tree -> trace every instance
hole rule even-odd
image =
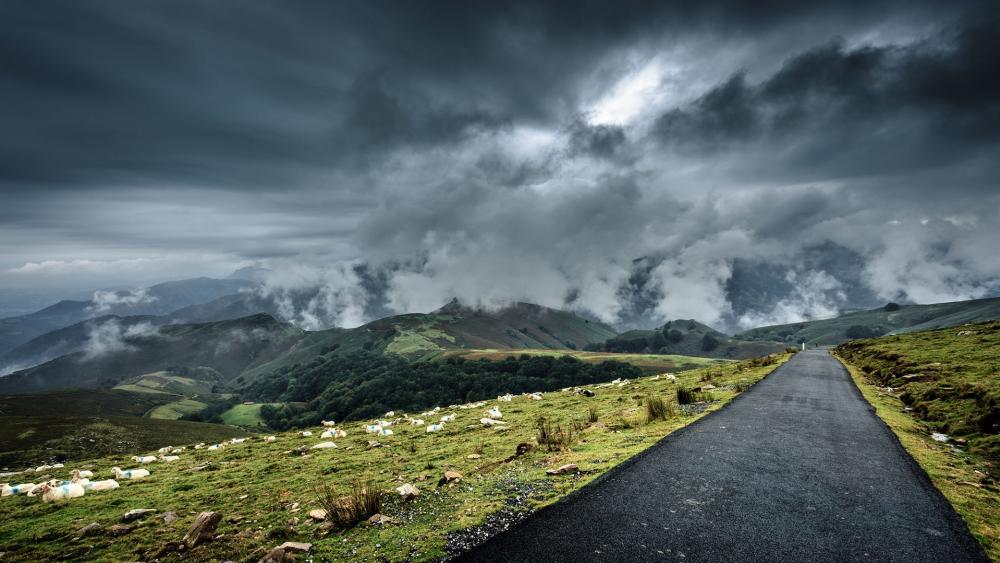
[[[887,312],[891,312],[896,311],[900,309],[900,305],[894,302],[888,302],[883,308],[883,310]]]
[[[668,332],[667,337],[668,340],[673,343],[678,343],[684,340],[684,334],[678,330],[673,329]]]
[[[719,344],[719,340],[712,335],[713,334],[706,333],[702,340],[701,347],[702,351],[708,352],[713,350],[717,348]]]

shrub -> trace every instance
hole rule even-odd
[[[648,421],[661,420],[666,420],[675,414],[671,404],[665,401],[661,397],[651,396],[645,399],[646,412]]]
[[[711,351],[718,347],[719,343],[718,339],[710,334],[705,334],[702,340],[701,347],[702,351]]]
[[[882,331],[877,327],[870,327],[863,325],[851,325],[845,332],[845,336],[850,339],[874,338],[882,335]]]
[[[894,302],[888,302],[883,308],[883,310],[887,312],[891,312],[896,311],[900,309],[900,305]]]
[[[588,409],[588,416],[587,421],[592,424],[598,422],[599,418],[598,419],[598,414],[596,406],[590,406]]]
[[[574,437],[572,429],[564,429],[558,424],[554,425],[549,421],[543,417],[538,420],[536,428],[537,431],[536,436],[538,444],[546,446],[548,451],[568,450],[573,443]]]
[[[324,485],[319,498],[319,503],[326,512],[326,518],[336,529],[345,529],[350,528],[380,512],[382,499],[382,492],[372,480],[364,483],[355,483],[350,494],[344,497],[336,497],[328,485]]]
[[[695,403],[701,400],[700,394],[692,390],[686,388],[682,386],[678,386],[676,391],[677,395],[678,403],[682,405]]]
[[[745,380],[739,380],[734,383],[734,390],[737,392],[744,392],[752,386],[752,382]]]

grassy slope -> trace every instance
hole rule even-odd
[[[606,361],[618,361],[634,365],[642,369],[644,373],[652,374],[701,368],[722,363],[724,360],[687,356],[652,354],[639,354],[577,351],[571,350],[507,350],[486,349],[482,350],[460,350],[448,351],[441,355],[442,359],[459,356],[471,360],[485,359],[492,360],[501,360],[511,356],[527,355],[532,356],[561,356],[568,355],[588,363],[598,363]]]
[[[168,395],[159,396],[146,393],[136,393],[125,390],[64,390],[28,395],[10,395],[0,396],[0,425],[4,416],[86,416],[96,414],[107,416],[143,416],[148,410],[177,399]]]
[[[395,436],[378,438],[384,446],[371,450],[359,423],[344,425],[349,434],[335,450],[312,450],[304,457],[289,450],[318,443],[318,437],[302,438],[296,433],[281,434],[274,444],[256,440],[215,453],[203,450],[187,452],[179,463],[152,465],[152,479],[128,484],[115,492],[96,493],[61,506],[47,505],[26,497],[6,498],[0,503],[0,549],[13,558],[52,559],[58,556],[94,560],[148,560],[168,541],[178,541],[200,510],[219,510],[225,515],[218,540],[197,547],[191,556],[201,560],[223,559],[254,560],[265,550],[286,540],[312,541],[317,560],[344,561],[429,560],[442,556],[448,534],[482,523],[488,515],[510,506],[538,507],[556,501],[675,430],[697,419],[701,414],[643,423],[639,403],[644,396],[660,396],[674,402],[676,384],[665,378],[644,378],[622,387],[595,386],[596,397],[586,398],[571,392],[548,392],[540,402],[521,396],[500,405],[510,429],[485,429],[476,423],[486,409],[442,409],[459,417],[441,433],[427,434],[422,427],[394,426]],[[327,537],[305,514],[317,505],[317,488],[324,483],[344,494],[357,479],[372,479],[381,489],[390,490],[407,481],[416,484],[423,493],[413,502],[402,502],[392,493],[381,511],[401,521],[381,528],[365,525]],[[738,380],[754,382],[773,369],[734,362],[677,375],[679,382],[694,387],[710,374],[718,387],[707,410],[717,409],[736,394],[728,384]],[[126,541],[101,534],[76,543],[69,534],[87,523],[117,524],[126,510],[140,507],[177,512],[181,519],[172,526],[149,517]],[[535,420],[542,415],[568,429],[576,423],[580,430],[568,451],[548,451],[540,447],[508,463],[499,463],[513,454],[518,443],[535,443]],[[112,465],[128,465],[123,456],[111,456],[79,464],[105,474]],[[449,468],[465,474],[462,484],[436,488],[433,483]],[[578,463],[581,473],[570,476],[546,477],[545,469],[566,463]],[[213,469],[193,474],[182,470],[211,461]],[[600,421],[592,425],[585,421],[590,406],[595,407]],[[482,459],[467,458],[481,451]],[[178,560],[174,554],[163,560]]]
[[[201,411],[208,406],[206,403],[192,399],[185,398],[171,403],[154,408],[148,413],[148,417],[155,419],[175,420],[179,419],[183,416]]]
[[[925,305],[905,305],[894,311],[886,311],[882,308],[848,313],[835,318],[752,329],[736,336],[748,340],[775,340],[784,342],[797,343],[802,339],[812,345],[835,345],[846,341],[845,330],[854,325],[879,328],[884,333],[902,333],[954,326],[965,323],[986,321],[1000,318],[1000,298]]]
[[[878,375],[865,373],[862,368],[879,362],[879,357],[889,353],[913,361],[941,360],[949,371],[960,365],[969,366],[962,378],[978,373],[982,381],[992,386],[1000,386],[995,370],[998,347],[993,343],[985,355],[967,356],[968,345],[977,335],[958,337],[957,333],[970,327],[959,327],[928,333],[917,333],[899,337],[886,337],[852,343],[853,350],[838,349],[838,355],[845,364],[864,396],[905,447],[966,522],[974,535],[984,546],[993,560],[1000,561],[1000,493],[995,478],[997,470],[996,461],[932,440],[930,433],[939,429],[939,423],[928,423],[914,417],[900,397],[898,387],[891,391],[878,380]],[[964,411],[969,399],[937,400],[936,411]]]
[[[263,404],[259,404],[246,405],[240,404],[234,406],[222,414],[222,418],[225,423],[229,425],[248,427],[265,426],[260,416],[260,410]]]
[[[783,351],[785,345],[772,342],[756,341],[752,342],[736,340],[726,335],[692,319],[670,321],[668,329],[681,334],[683,338],[677,342],[665,339],[660,342],[660,352],[673,355],[736,359],[755,357]],[[636,350],[629,347],[629,341],[647,342],[658,332],[662,333],[662,327],[652,330],[630,330],[606,341],[604,349]],[[717,347],[709,351],[703,350],[703,339],[707,335],[712,335],[719,343]]]
[[[0,418],[0,444],[4,444],[4,451],[0,453],[0,467],[39,464],[61,459],[83,459],[97,455],[109,455],[115,453],[126,453],[130,455],[179,442],[215,441],[246,434],[239,429],[220,425],[136,417],[99,416],[10,416]]]

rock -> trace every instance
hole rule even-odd
[[[446,471],[444,474],[444,479],[448,482],[460,481],[463,477],[462,474],[456,471]]]
[[[469,454],[467,457],[467,459],[472,460],[476,460],[481,458],[482,456],[479,454]]]
[[[416,487],[411,484],[404,484],[396,489],[398,493],[399,493],[403,500],[410,500],[414,498],[419,495],[419,491]]]
[[[94,534],[99,532],[102,527],[99,523],[93,522],[81,528],[74,533],[78,537],[82,537]]]
[[[520,443],[516,448],[515,456],[520,456],[526,453],[530,452],[533,448],[531,444],[525,443]]]
[[[129,511],[123,516],[122,521],[127,523],[132,521],[139,520],[149,515],[158,512],[154,509],[134,509]]]
[[[327,515],[327,511],[323,509],[314,509],[310,510],[308,514],[311,519],[318,521],[322,521],[326,519]]]
[[[337,447],[335,443],[330,441],[325,441],[327,442],[322,442],[315,445],[310,449],[336,449]]]
[[[392,524],[396,523],[396,520],[388,516],[380,514],[375,514],[366,521],[372,525],[383,525]]]
[[[574,473],[578,470],[578,466],[574,464],[565,464],[556,469],[550,469],[545,472],[549,475],[558,475],[570,473]]]
[[[303,552],[303,553],[311,551],[312,545],[311,543],[305,543],[297,542],[287,541],[278,547],[279,549],[283,549],[286,553],[291,552]]]
[[[121,536],[130,533],[133,529],[133,527],[119,524],[116,524],[109,527],[108,530],[109,534],[115,536]]]
[[[170,525],[178,519],[178,515],[174,512],[168,512],[161,515],[161,517],[166,525]]]
[[[931,436],[933,440],[940,442],[948,442],[950,438],[949,437],[948,435],[941,433],[933,433]]]
[[[378,448],[382,446],[381,442],[375,441],[369,441],[368,444],[368,448],[371,449]]]
[[[183,541],[189,549],[195,547],[199,542],[204,541],[211,540],[215,530],[222,518],[222,513],[212,511],[210,512],[201,512],[197,517],[194,524],[184,537]]]
[[[700,388],[704,391],[712,390],[717,388],[712,384],[705,384]]]
[[[279,547],[275,547],[262,558],[257,563],[283,563],[288,560],[285,550]]]

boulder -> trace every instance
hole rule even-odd
[[[481,458],[482,456],[479,454],[469,454],[468,456],[467,454],[467,459],[472,460],[477,460]]]
[[[414,498],[419,495],[419,491],[416,487],[411,484],[405,484],[395,489],[399,494],[403,500],[410,500]]]
[[[558,475],[570,473],[574,473],[578,470],[578,466],[574,464],[566,464],[554,469],[550,469],[545,472],[549,475]]]
[[[184,536],[183,541],[190,550],[202,541],[207,541],[212,539],[215,530],[222,518],[222,513],[211,511],[200,513],[189,531]]]
[[[287,553],[290,552],[300,552],[305,553],[311,551],[312,545],[311,543],[294,542],[290,541],[285,542],[277,548],[282,549]]]
[[[134,509],[128,511],[122,518],[122,522],[126,523],[141,519],[149,515],[158,512],[154,509]]]
[[[133,529],[133,527],[119,524],[115,524],[108,528],[108,533],[113,536],[119,536],[124,535],[130,533]]]
[[[323,509],[314,509],[310,510],[308,514],[311,519],[318,521],[322,521],[326,519],[327,515],[327,511]]]
[[[165,524],[170,525],[174,522],[178,520],[178,516],[175,512],[167,512],[161,515],[161,517]]]
[[[82,537],[94,534],[99,532],[102,527],[99,523],[93,522],[81,528],[74,533],[78,537]]]
[[[392,524],[396,523],[396,520],[388,516],[380,514],[375,514],[366,521],[372,525],[383,525]]]

